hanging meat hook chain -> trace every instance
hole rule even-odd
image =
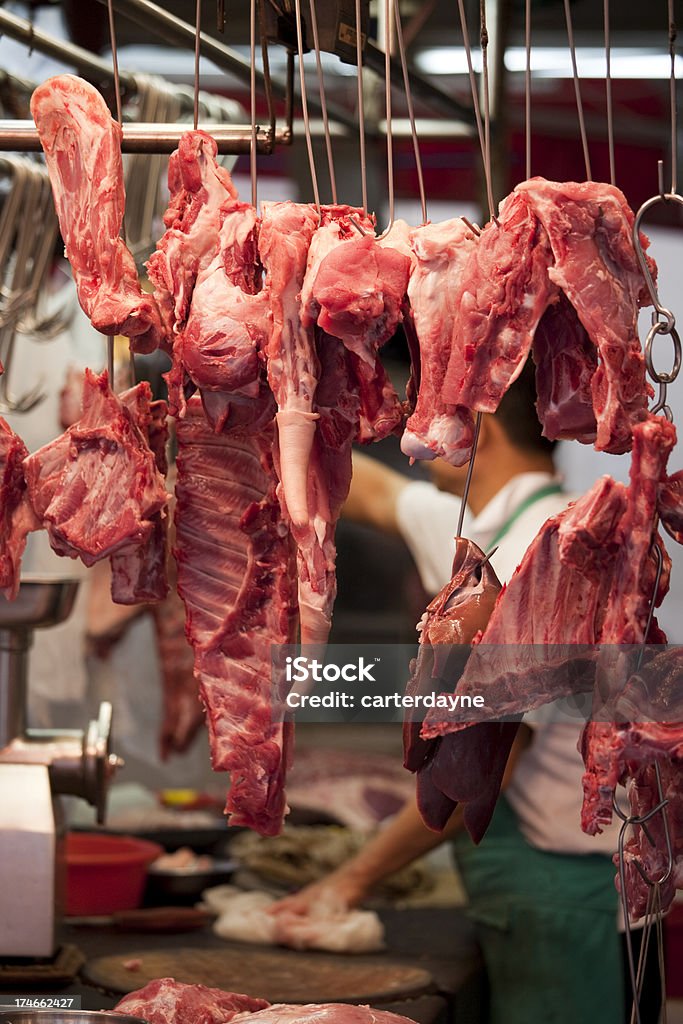
[[[648,332],[644,348],[646,367],[651,378],[659,387],[659,393],[655,406],[650,410],[654,413],[662,413],[671,421],[673,417],[671,409],[667,403],[667,386],[675,381],[681,369],[682,361],[682,350],[680,337],[676,329],[676,321],[673,312],[662,304],[642,246],[640,230],[644,215],[654,206],[661,202],[673,202],[683,206],[683,197],[675,192],[666,194],[659,194],[646,201],[640,208],[635,218],[633,228],[633,241],[636,254],[654,309],[652,316],[652,326]],[[656,371],[652,350],[656,335],[670,335],[673,347],[673,365],[670,371]]]
[[[114,13],[112,0],[107,1],[110,42],[112,57],[114,87],[117,121],[122,127],[122,106],[116,37]],[[114,352],[115,338],[110,334],[107,338],[107,370],[110,388],[114,391]],[[130,355],[130,363],[132,383],[135,383],[135,376],[132,349]],[[125,243],[126,236],[125,225],[125,212],[121,225],[121,233]]]

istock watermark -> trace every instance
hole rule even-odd
[[[271,706],[273,721],[288,719],[304,722],[412,722],[447,723],[456,728],[477,723],[516,721],[522,716],[544,722],[660,722],[669,724],[683,721],[683,647],[596,645],[491,644],[466,645],[350,644],[322,646],[273,646]]]

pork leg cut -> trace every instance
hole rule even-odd
[[[101,94],[84,80],[71,75],[63,75],[46,80],[33,92],[31,110],[45,155],[61,232],[78,291],[79,302],[96,329],[107,335],[121,334],[129,338],[134,351],[149,352],[157,348],[165,336],[159,312],[153,297],[143,293],[139,283],[134,258],[119,235],[123,221],[125,200],[121,151],[121,128],[112,118]]]

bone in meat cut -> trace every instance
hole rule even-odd
[[[225,209],[230,209],[238,197],[228,172],[217,163],[217,146],[215,140],[202,131],[189,131],[180,137],[178,149],[170,156],[168,182],[171,199],[163,220],[167,229],[147,263],[148,275],[155,287],[155,296],[162,314],[169,340],[186,324],[196,277],[212,260],[218,248],[218,237]]]
[[[236,431],[216,436],[206,421],[199,398],[189,400],[185,418],[178,421],[178,475],[175,521],[178,588],[186,607],[188,637],[195,650],[195,673],[206,710],[214,770],[231,772],[231,786],[226,807],[231,823],[246,825],[268,835],[280,832],[285,809],[284,779],[290,756],[292,724],[274,721],[271,706],[271,645],[293,642],[296,626],[295,576],[291,538],[280,516],[271,459],[273,429],[266,427],[257,432]]]
[[[359,420],[359,401],[354,387],[349,355],[340,341],[315,328],[320,377],[317,389],[315,409],[319,417],[310,456],[307,502],[311,518],[307,526],[302,528],[292,521],[291,530],[297,545],[298,597],[302,644],[325,644],[331,627],[332,611],[336,594],[335,562],[336,558],[335,528],[350,487],[352,472],[352,443],[356,434]]]
[[[658,509],[662,524],[669,535],[679,543],[683,543],[683,471],[679,471],[666,478],[660,483],[658,494]]]
[[[568,299],[562,292],[557,302],[550,304],[538,325],[533,339],[532,354],[536,367],[537,412],[543,435],[550,440],[575,439],[588,444],[594,443],[597,435],[597,426],[591,391],[592,380],[598,366],[597,351]]]
[[[463,272],[476,246],[476,237],[461,218],[437,224],[428,224],[412,231],[411,240],[416,259],[407,288],[413,322],[420,349],[420,383],[415,410],[409,419],[401,440],[401,450],[411,458],[431,460],[439,456],[455,466],[461,466],[469,460],[474,432],[474,420],[471,412],[467,407],[450,405],[442,398],[442,389],[450,354],[454,319],[460,296],[460,284]]]
[[[74,274],[80,304],[97,330],[109,335],[121,334],[129,338],[134,351],[149,352],[157,348],[165,334],[154,298],[141,291],[134,259],[120,235],[125,203],[121,150],[121,128],[112,118],[103,98],[93,86],[75,76],[64,75],[47,80],[36,89],[31,100],[31,109],[45,155],[65,249]]]
[[[325,332],[340,339],[352,355],[350,363],[356,380],[361,403],[361,419],[358,438],[365,441],[380,439],[399,428],[403,415],[398,397],[385,372],[378,355],[379,348],[392,338],[403,315],[405,298],[412,262],[400,233],[397,229],[395,236],[396,248],[388,236],[384,239],[376,239],[370,234],[350,238],[346,244],[332,249],[321,262],[312,291],[319,312],[317,322]]]
[[[198,984],[179,983],[172,978],[156,978],[143,987],[124,996],[115,1007],[116,1012],[140,1018],[151,1024],[226,1024],[238,1014],[248,1013],[266,1008],[269,1004],[264,1000]]]
[[[28,454],[25,444],[4,419],[0,416],[0,590],[8,600],[14,600],[19,590],[21,560],[26,544],[28,533],[40,527],[28,498],[22,463]]]
[[[472,726],[473,722],[519,714],[568,694],[591,690],[594,682],[594,645],[598,642],[616,559],[617,545],[614,535],[626,505],[625,487],[606,476],[565,511],[548,519],[526,552],[518,569],[500,594],[486,629],[476,643],[455,690],[456,695],[485,695],[484,708],[429,712],[422,729],[422,737],[429,738]],[[526,613],[533,606],[534,617]]]
[[[634,216],[620,190],[610,185],[599,183],[557,183],[535,178],[518,185],[514,193],[523,194],[548,235],[554,258],[547,274],[569,299],[599,355],[599,366],[592,379],[591,388],[597,424],[596,448],[617,454],[629,450],[633,426],[644,419],[647,411],[647,393],[644,362],[637,330],[638,308],[646,302],[645,282],[638,263],[632,239]]]
[[[308,471],[317,419],[314,403],[319,372],[313,328],[302,325],[299,297],[305,274],[308,250],[319,220],[315,206],[285,202],[262,204],[262,224],[259,237],[260,256],[267,273],[267,286],[273,317],[271,333],[265,350],[269,385],[277,403],[277,424],[282,494],[292,523],[304,528],[310,520],[307,502]]]
[[[462,273],[453,323],[450,357],[443,381],[443,400],[454,406],[463,405],[475,411],[494,412],[506,390],[520,373],[528,355],[536,328],[548,304],[557,295],[557,288],[548,279],[548,267],[552,257],[546,234],[533,212],[525,195],[515,191],[501,203],[498,221],[492,220],[485,226]]]
[[[83,415],[66,432],[31,455],[23,463],[31,504],[47,531],[51,545],[57,554],[80,558],[88,566],[125,548],[146,542],[153,529],[155,516],[165,508],[167,497],[163,479],[157,467],[154,455],[131,414],[119,397],[110,390],[106,371],[98,376],[87,370],[85,374],[83,396]],[[136,387],[150,396],[149,384],[141,383]]]

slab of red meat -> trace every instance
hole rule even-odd
[[[472,412],[464,406],[448,405],[441,394],[450,356],[455,315],[461,296],[461,282],[476,245],[476,236],[459,217],[439,224],[428,224],[415,230],[410,237],[417,262],[412,270],[408,287],[408,295],[420,351],[420,383],[415,410],[408,421],[401,440],[401,450],[411,458],[431,460],[438,456],[457,466],[464,465],[470,458],[474,429]]]
[[[16,597],[19,588],[21,559],[26,545],[28,533],[39,528],[40,524],[28,499],[22,463],[29,453],[23,442],[2,417],[0,417],[0,591],[10,601]]]
[[[401,426],[403,413],[399,400],[379,361],[378,351],[394,334],[401,319],[412,262],[407,254],[392,246],[388,238],[379,240],[369,234],[352,238],[343,246],[337,246],[322,259],[312,292],[319,308],[318,325],[327,333],[340,339],[353,356],[351,364],[361,394],[363,423],[361,435],[370,434],[371,439],[380,439]]]
[[[145,1020],[150,1024],[226,1024],[238,1014],[254,1012],[266,1008],[269,1004],[264,1000],[201,985],[177,982],[172,978],[159,978],[150,982],[142,988],[129,993],[114,1007],[115,1011]]]
[[[133,256],[119,236],[123,219],[125,201],[121,152],[121,128],[113,119],[100,93],[85,81],[69,74],[44,81],[32,94],[31,109],[45,155],[65,249],[74,274],[80,304],[97,330],[109,335],[121,334],[129,338],[135,352],[151,352],[158,346],[164,334],[159,311],[153,298],[141,291]]]
[[[356,208],[345,205],[323,205],[320,209],[320,218],[319,225],[312,237],[307,256],[306,269],[301,291],[301,320],[305,327],[316,325],[321,308],[316,294],[315,287],[322,262],[328,254],[341,245],[359,237],[360,232],[374,234],[374,223],[361,208]],[[358,228],[350,221],[350,216],[357,222]]]
[[[595,674],[595,645],[600,639],[605,607],[613,577],[618,546],[615,534],[626,505],[625,487],[604,476],[589,492],[561,513],[548,519],[526,552],[512,579],[502,590],[483,636],[475,639],[474,649],[454,692],[463,695],[485,695],[484,708],[429,712],[423,726],[422,737],[430,738],[466,728],[474,721],[501,719],[529,711],[557,698],[593,689]]]
[[[474,841],[479,842],[485,833],[495,806],[509,752],[518,728],[518,721],[507,723],[479,723],[466,730],[429,740],[420,737],[420,727],[424,714],[417,711],[407,715],[404,721],[404,766],[417,774],[417,804],[426,824],[436,831],[441,831],[458,803],[464,803],[464,822]],[[481,550],[470,541],[457,538],[452,580],[429,605],[422,623],[418,656],[412,666],[412,676],[406,692],[411,695],[431,693],[449,685],[462,673],[475,635],[485,628],[500,590],[500,584]]]
[[[644,362],[637,330],[638,308],[647,302],[643,276],[637,261],[632,239],[634,216],[620,190],[604,183],[558,183],[535,178],[518,185],[514,194],[523,195],[547,233],[552,249],[553,260],[548,272],[550,279],[568,298],[598,352],[600,362],[591,384],[597,427],[596,449],[617,453],[629,451],[633,426],[645,418],[647,410],[647,393]]]
[[[326,1003],[309,1005],[275,1004],[255,1014],[253,1024],[415,1024],[409,1018],[387,1011],[379,1010],[369,1006],[361,1006],[339,1003]],[[240,1024],[245,1024],[249,1019],[246,1015],[240,1018]]]
[[[516,191],[500,204],[499,220],[489,222],[482,232],[462,275],[459,300],[455,312],[449,362],[443,381],[443,399],[452,405],[464,405],[473,410],[494,412],[506,390],[520,373],[528,355],[536,328],[548,305],[557,294],[557,287],[549,281],[548,270],[552,257],[547,235],[524,194]]]
[[[209,135],[200,131],[190,131],[181,136],[178,147],[169,160],[168,183],[171,199],[163,220],[167,229],[147,263],[148,275],[155,288],[154,294],[160,308],[169,340],[184,327],[188,315],[195,282],[199,273],[209,265],[218,250],[218,238],[225,210],[231,208],[238,197],[228,172],[217,163],[217,145]]]
[[[310,520],[307,500],[309,463],[316,428],[314,402],[319,373],[313,328],[302,324],[299,296],[304,280],[309,246],[319,222],[317,210],[311,204],[263,203],[259,247],[260,255],[267,274],[266,286],[273,316],[272,328],[265,351],[269,384],[277,404],[277,422],[282,494],[292,522],[303,529]]]
[[[536,367],[537,413],[543,428],[543,435],[551,440],[576,439],[583,443],[594,443],[597,435],[597,427],[591,392],[592,379],[598,367],[597,351],[571,304],[564,294],[560,294],[558,301],[549,305],[535,332],[532,348],[532,354]]]
[[[285,811],[284,779],[289,758],[292,735],[291,723],[274,721],[271,706],[271,645],[293,642],[296,628],[295,576],[291,538],[281,519],[272,464],[273,429],[266,427],[255,433],[240,430],[217,436],[206,422],[199,398],[191,398],[184,418],[178,421],[177,498],[175,517],[178,590],[186,605],[187,634],[195,653],[195,672],[206,709],[214,770],[231,772],[231,786],[226,807],[231,823],[246,825],[268,835],[280,832]]]
[[[315,411],[318,416],[309,465],[307,505],[312,517],[307,526],[301,527],[291,520],[291,530],[297,545],[298,586],[301,644],[325,644],[329,633],[336,590],[335,562],[336,558],[335,527],[350,487],[352,472],[351,449],[358,428],[359,402],[354,388],[348,353],[341,342],[316,328],[316,346],[320,376],[316,393]],[[279,455],[280,465],[283,457],[281,450]]]
[[[169,589],[167,569],[167,531],[168,519],[165,510],[154,514],[152,531],[144,543],[119,552],[111,556],[111,596],[115,603],[128,605],[161,601],[167,596]],[[168,435],[167,406],[164,401],[150,402],[150,389],[141,383],[121,394],[120,398],[133,417],[138,428],[147,441],[154,456],[157,469],[164,479],[168,471],[167,454]]]
[[[679,543],[683,543],[683,471],[679,471],[668,477],[659,485],[658,494],[658,510],[662,524],[669,535]]]
[[[37,515],[47,530],[51,545],[58,554],[79,558],[88,566],[129,546],[145,543],[153,529],[154,516],[165,508],[167,498],[163,478],[157,468],[154,456],[128,409],[110,389],[106,372],[98,376],[86,370],[84,384],[82,417],[61,436],[29,456],[23,464],[31,502]],[[149,398],[149,385],[140,384],[139,389],[146,389]]]

